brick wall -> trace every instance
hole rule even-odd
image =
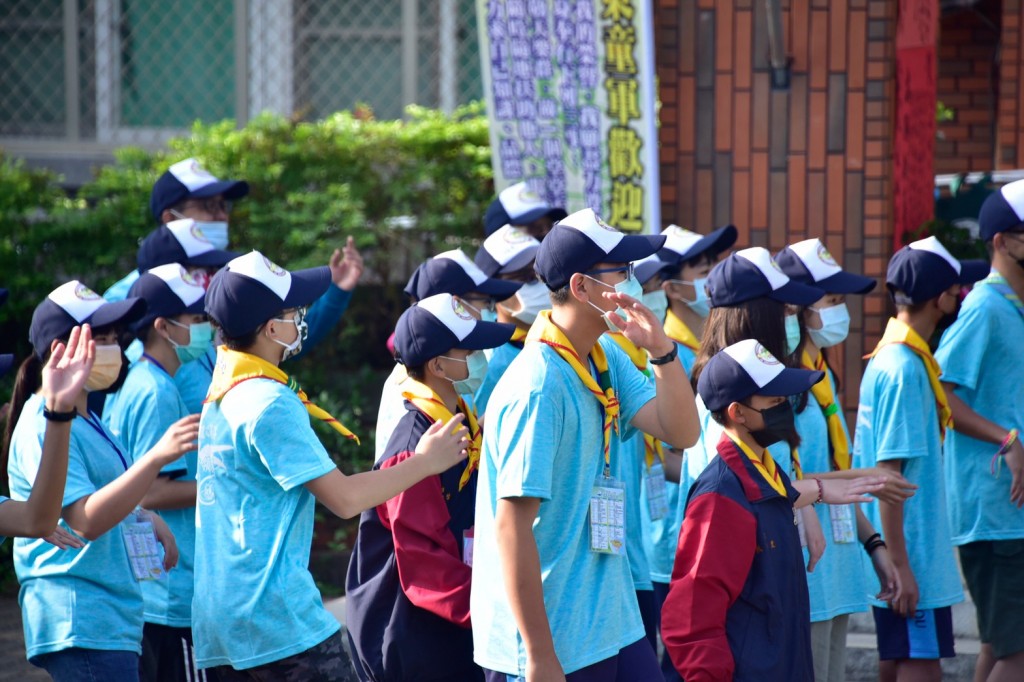
[[[1021,0],[1002,0],[1001,48],[998,91],[999,95],[996,140],[996,167],[1002,169],[1024,168],[1024,92],[1019,83],[1024,65],[1024,51],[1021,38],[1022,24],[1022,13]]]
[[[785,45],[793,60],[791,89],[771,90],[765,0],[655,0],[656,57],[661,97],[661,171],[663,220],[705,232],[717,225],[733,222],[740,231],[739,246],[762,245],[776,251],[790,242],[818,235],[844,267],[878,278],[880,285],[870,297],[850,297],[851,335],[836,366],[845,383],[845,405],[854,410],[864,354],[881,334],[888,312],[881,286],[892,240],[892,147],[896,5],[892,0],[782,0]]]
[[[939,37],[938,100],[956,112],[953,121],[939,124],[939,137],[935,146],[935,173],[950,173],[993,170],[995,162],[996,93],[998,74],[996,63],[998,49],[1001,0],[982,0],[974,9],[946,13],[941,19]]]

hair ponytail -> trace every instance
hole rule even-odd
[[[29,398],[40,389],[42,384],[41,373],[43,362],[33,352],[20,365],[16,376],[4,432],[2,452],[0,452],[0,479],[5,482],[4,488],[8,488],[6,472],[13,433],[25,405]]]

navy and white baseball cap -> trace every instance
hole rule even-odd
[[[819,288],[830,294],[866,294],[876,287],[877,282],[872,278],[844,271],[819,239],[813,238],[789,245],[777,254],[774,259],[784,273],[793,280]]]
[[[154,183],[151,194],[150,205],[153,216],[159,221],[163,211],[174,206],[185,199],[194,198],[206,198],[222,194],[226,200],[237,200],[249,194],[249,184],[241,180],[220,180],[203,168],[195,158],[188,158],[172,165]]]
[[[442,293],[425,298],[409,308],[399,318],[395,332],[395,347],[397,356],[404,365],[412,367],[421,366],[430,359],[446,353],[453,349],[478,350],[498,347],[509,341],[515,329],[515,325],[480,321],[473,316],[456,297],[446,293]]]
[[[537,253],[535,267],[538,274],[552,292],[567,285],[574,274],[589,271],[596,263],[628,263],[641,260],[655,253],[664,245],[665,237],[661,235],[628,235],[607,224],[591,209],[587,208],[573,213],[555,225],[545,238]]]
[[[487,237],[476,254],[474,262],[484,273],[491,277],[518,271],[528,266],[534,261],[541,242],[533,237],[521,226],[505,225]]]
[[[204,314],[205,291],[202,285],[194,279],[182,265],[175,263],[155,267],[141,275],[130,288],[128,295],[146,300],[147,312],[133,324],[132,329],[137,330],[143,328],[159,317],[167,318],[185,314]]]
[[[228,337],[239,337],[251,332],[283,310],[308,306],[325,293],[331,282],[330,268],[326,266],[294,271],[288,271],[275,264],[259,252],[255,250],[231,261],[214,275],[206,292],[205,311],[223,330]]]
[[[711,307],[733,306],[755,298],[766,297],[785,303],[804,306],[814,303],[825,295],[826,291],[791,280],[773,259],[767,249],[760,247],[751,247],[733,253],[713,267],[708,276],[706,285]]]
[[[658,254],[652,254],[652,255],[633,263],[634,269],[634,275],[641,285],[645,285],[655,276],[672,266],[660,258]]]
[[[49,351],[53,340],[65,338],[74,327],[87,323],[95,330],[114,325],[129,325],[143,316],[146,310],[146,302],[139,298],[130,297],[121,301],[109,302],[80,281],[72,280],[53,290],[35,309],[30,326],[29,337],[38,358],[43,359]]]
[[[484,221],[485,234],[489,236],[506,224],[519,226],[526,225],[544,216],[549,216],[555,221],[565,218],[567,214],[563,208],[552,207],[524,181],[513,185],[501,191],[496,198],[489,206],[485,214]]]
[[[990,271],[989,262],[982,260],[970,260],[960,261],[953,257],[935,236],[910,243],[899,250],[891,258],[887,268],[886,285],[898,304],[910,303],[915,304],[924,302],[936,297],[955,284],[972,284],[985,277]],[[895,296],[896,291],[901,293],[902,297]]]
[[[414,272],[404,290],[407,295],[417,300],[421,300],[437,294],[444,293],[461,296],[471,292],[480,292],[499,300],[504,300],[512,296],[521,287],[522,283],[491,278],[482,270],[460,249],[454,249],[437,255],[419,266]]]
[[[698,392],[707,409],[712,412],[724,409],[733,402],[741,402],[753,396],[785,397],[804,393],[824,378],[823,371],[787,368],[756,340],[746,339],[725,348],[712,357],[701,372],[697,386]]]
[[[666,237],[665,245],[658,253],[659,257],[666,262],[675,265],[679,265],[709,252],[713,255],[720,254],[733,246],[737,240],[738,234],[737,228],[731,224],[719,228],[707,235],[702,235],[673,224],[663,230],[661,234]]]
[[[217,249],[204,235],[200,226],[196,221],[187,218],[169,222],[156,228],[141,242],[137,255],[138,269],[143,272],[161,265],[176,263],[188,266],[199,266],[219,268],[241,254]]]
[[[990,241],[996,233],[1024,230],[1024,180],[1018,180],[1000,187],[998,191],[988,196],[985,200],[980,210],[978,219],[980,236],[985,241]]]

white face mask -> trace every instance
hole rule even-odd
[[[659,321],[664,321],[667,313],[668,303],[667,295],[664,290],[659,289],[654,291],[644,293],[642,301],[654,314]]]
[[[298,355],[301,351],[303,342],[308,334],[308,326],[305,320],[305,309],[301,308],[297,310],[293,319],[271,318],[277,322],[295,324],[297,333],[296,339],[290,343],[286,343],[270,336],[272,341],[285,348],[282,358],[282,362]]]
[[[551,308],[549,292],[547,286],[538,281],[523,285],[516,294],[516,298],[520,301],[520,308],[516,311],[510,313],[513,318],[531,326],[541,311]]]
[[[818,314],[822,325],[820,329],[814,329],[808,328],[808,333],[812,342],[819,348],[827,348],[843,342],[849,335],[850,317],[846,302],[825,308],[808,308]]]

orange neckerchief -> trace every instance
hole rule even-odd
[[[940,440],[944,440],[946,430],[953,427],[952,412],[945,391],[940,382],[941,368],[933,356],[927,343],[909,326],[896,318],[890,318],[883,336],[873,351],[865,359],[872,357],[878,353],[883,347],[893,344],[901,344],[906,346],[921,358],[926,368],[930,384],[936,400],[940,432]]]
[[[826,420],[829,445],[833,470],[848,470],[851,466],[851,461],[849,440],[843,424],[840,408],[835,396],[829,374],[829,370],[823,354],[819,352],[817,359],[813,361],[808,353],[804,351],[801,358],[802,367],[825,372],[825,377],[811,388],[811,394],[817,402]]]
[[[603,448],[606,467],[610,465],[610,440],[613,429],[617,435],[620,404],[611,385],[607,359],[600,344],[595,343],[589,354],[598,372],[600,385],[595,380],[585,363],[585,359],[581,358],[562,331],[551,320],[551,310],[545,310],[540,312],[527,337],[527,342],[539,342],[548,345],[573,369],[584,385],[600,403],[604,410],[603,429]]]
[[[518,344],[522,345],[526,339],[527,335],[527,330],[522,329],[517,326],[514,331],[512,336],[510,340],[511,343]]]
[[[360,442],[357,436],[326,411],[311,402],[296,381],[278,367],[257,356],[229,349],[225,346],[219,346],[217,354],[217,359],[210,387],[205,402],[214,402],[220,400],[230,390],[247,380],[259,378],[269,379],[285,385],[296,393],[310,415],[328,424],[335,430],[347,438]]]
[[[647,376],[651,377],[651,372],[648,366],[648,356],[646,352],[640,349],[620,332],[616,333],[609,332],[609,336],[627,355],[637,369]],[[648,471],[656,458],[664,465],[664,453],[663,446],[660,440],[648,434],[642,433],[645,450],[645,463]]]
[[[405,384],[408,390],[402,392],[403,398],[411,403],[432,422],[441,421],[446,424],[454,415],[448,409],[438,395],[430,388],[421,382],[410,379]],[[477,420],[475,412],[467,406],[463,398],[458,396],[458,410],[465,415],[464,425],[468,428],[470,442],[467,448],[468,456],[466,468],[460,478],[459,488],[460,492],[469,481],[472,474],[478,468],[482,442],[482,432]]]
[[[664,324],[664,330],[667,336],[674,341],[696,352],[699,350],[699,341],[693,333],[688,327],[670,308],[667,312],[666,318]]]
[[[783,497],[787,497],[787,493],[776,464],[769,451],[764,448],[763,459],[759,457],[742,441],[727,433],[726,434],[747,457],[753,464],[756,469],[770,486]]]

